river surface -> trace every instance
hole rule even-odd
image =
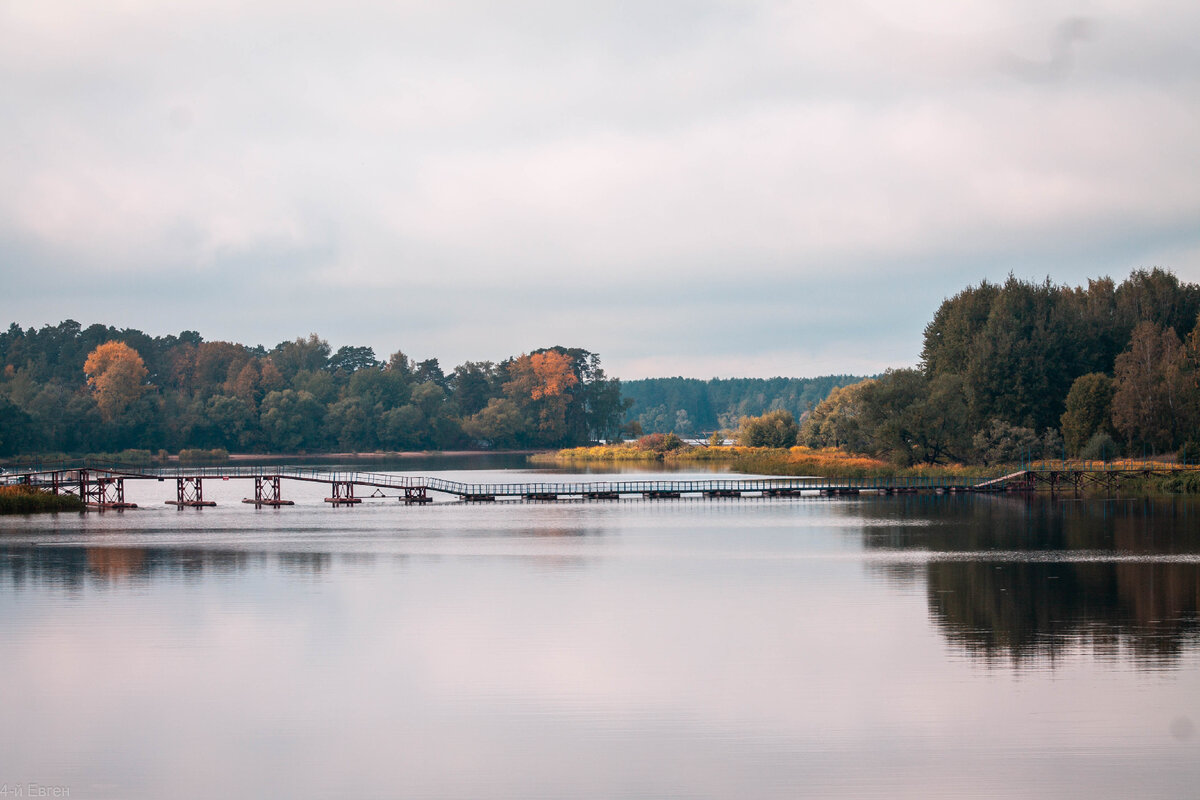
[[[203,488],[217,508],[177,510],[161,503],[174,494],[174,482],[128,483],[136,511],[0,519],[0,788],[67,789],[71,798],[1133,798],[1200,797],[1200,504],[1189,500],[1026,498],[1014,496],[607,501],[406,506],[389,497],[335,510],[322,504],[325,487],[284,481],[284,494],[298,504],[273,511],[241,504],[252,483],[209,481]],[[442,470],[439,476],[476,482],[519,481],[534,473]]]

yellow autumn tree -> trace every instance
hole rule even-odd
[[[579,382],[572,368],[572,358],[568,355],[553,350],[529,355],[522,355],[513,362],[509,369],[510,381],[504,384],[504,392],[510,396],[522,396],[535,400],[558,397]]]
[[[140,355],[135,349],[121,341],[110,341],[100,345],[88,355],[83,367],[92,390],[98,407],[104,419],[110,421],[121,414],[145,392],[148,372]]]

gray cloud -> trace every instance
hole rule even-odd
[[[7,286],[0,314],[23,324],[98,319],[163,332],[195,327],[207,336],[273,343],[314,329],[333,340],[444,358],[494,358],[557,342],[598,350],[615,374],[756,374],[872,371],[917,359],[921,328],[942,297],[980,279],[1016,274],[1067,281],[1158,263],[1200,281],[1200,170],[1194,152],[1200,121],[1200,58],[1182,34],[1199,29],[1200,9],[1172,2],[1091,5],[1084,25],[1078,6],[1065,3],[894,4],[871,0],[828,7],[804,3],[255,3],[127,3],[91,8],[16,2],[0,8],[6,46],[0,53],[0,265]]]

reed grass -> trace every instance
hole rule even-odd
[[[80,511],[84,510],[85,506],[81,499],[74,495],[57,495],[41,488],[19,485],[0,486],[0,514],[23,514]]]

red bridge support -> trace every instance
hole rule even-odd
[[[175,505],[180,508],[189,507],[197,507],[216,506],[215,502],[203,500],[202,478],[198,477],[184,478],[177,478],[177,500],[166,500],[165,504]]]
[[[81,497],[83,483],[79,471],[55,471],[50,474],[51,492],[56,495],[63,494],[77,494]]]
[[[351,507],[362,502],[361,498],[354,497],[354,483],[350,481],[340,481],[331,483],[332,489],[332,497],[325,497],[325,502],[332,504],[333,507],[346,506]]]
[[[86,471],[80,471],[80,487],[81,497],[88,506],[97,510],[120,510],[137,508],[136,504],[126,502],[124,496],[124,479],[107,476],[97,476],[89,481]]]
[[[432,502],[432,498],[428,497],[426,487],[422,486],[416,487],[406,487],[404,490],[403,502],[407,505],[416,503],[421,504]]]
[[[285,505],[294,505],[293,501],[281,499],[280,476],[269,476],[267,477],[255,477],[255,497],[251,499],[243,499],[244,503],[254,504],[256,507],[267,506],[277,507]]]

